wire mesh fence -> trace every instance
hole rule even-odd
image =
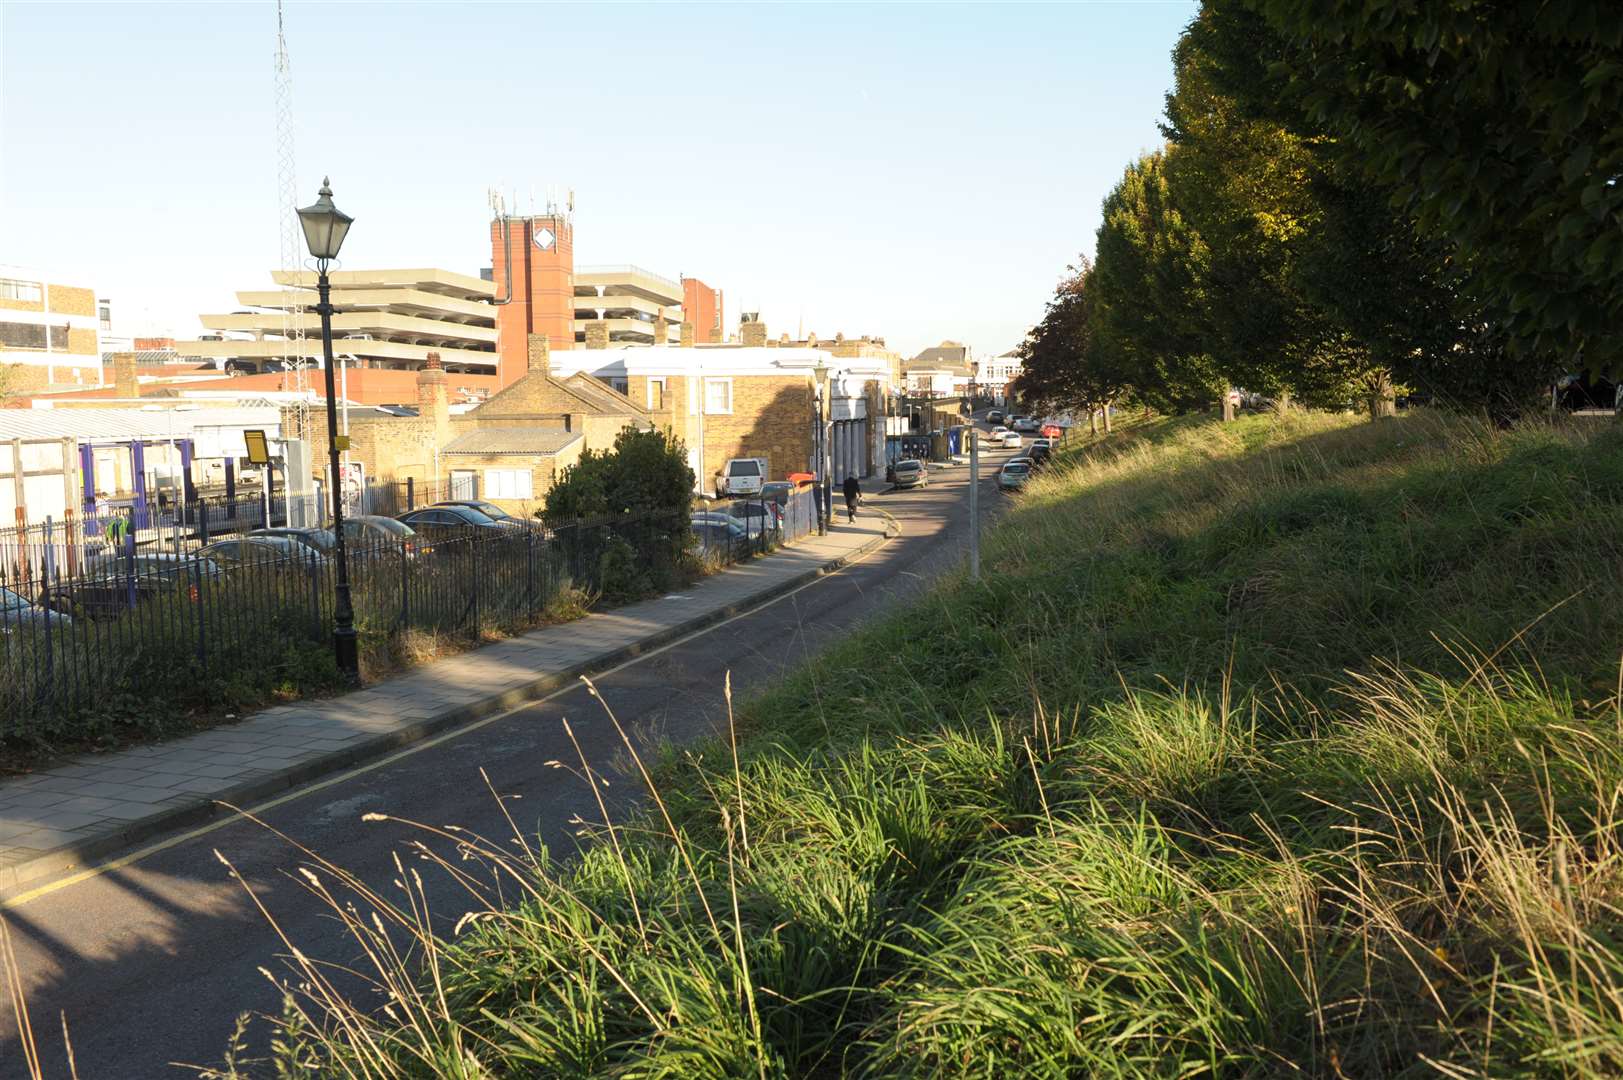
[[[167,536],[130,531],[64,536],[47,529],[0,550],[0,739],[70,732],[79,720],[205,700],[223,687],[275,688],[300,682],[301,665],[327,663],[337,568],[332,534],[318,529],[273,536],[238,533],[225,543],[197,528],[176,537],[173,527]],[[697,570],[747,559],[816,530],[816,513],[809,491],[782,499],[739,500],[723,508],[661,515],[618,515],[543,526],[515,519],[485,527],[424,527],[408,537],[345,529],[355,623],[364,640],[379,640],[410,630],[475,637],[491,632],[513,633],[543,621],[555,600],[574,588],[615,603],[674,586]]]

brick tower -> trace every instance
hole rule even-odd
[[[554,348],[569,348],[574,341],[573,300],[573,235],[571,215],[555,211],[527,217],[499,216],[491,221],[493,279],[499,298],[511,294],[511,301],[497,309],[499,383],[503,387],[524,376],[528,368],[530,334],[546,335]],[[508,261],[509,250],[512,258],[512,274],[509,278]]]

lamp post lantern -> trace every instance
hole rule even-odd
[[[321,320],[325,381],[333,530],[335,535],[337,565],[333,637],[336,662],[341,675],[352,683],[358,680],[358,648],[347,563],[347,546],[343,524],[343,499],[331,324],[333,310],[330,300],[329,266],[337,256],[354,219],[335,208],[329,179],[324,178],[316,203],[297,211],[310,255],[316,260],[318,275],[318,304],[315,309]]]

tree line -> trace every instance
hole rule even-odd
[[[1020,350],[1025,369],[1011,389],[1030,407],[1096,411],[1127,397],[1167,412],[1229,403],[1231,387],[1320,408],[1360,403],[1376,417],[1390,412],[1400,392],[1509,419],[1533,407],[1562,373],[1614,379],[1620,366],[1617,325],[1623,310],[1623,6],[1576,0],[1318,0],[1206,0],[1174,48],[1175,80],[1160,128],[1165,145],[1131,163],[1104,202],[1093,255],[1070,268]]]

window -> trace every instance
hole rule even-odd
[[[98,308],[98,315],[101,328],[104,332],[108,332],[112,330],[111,321],[110,306],[105,302],[100,302]]]
[[[0,299],[39,303],[42,299],[42,289],[40,283],[11,279],[0,278]]]
[[[28,323],[0,322],[0,344],[8,348],[23,349],[47,349],[47,327],[40,324]]]
[[[663,409],[666,389],[666,378],[661,377],[657,378],[649,378],[647,386],[647,408],[654,410]]]
[[[484,474],[484,496],[491,499],[504,500],[530,500],[533,496],[532,473],[525,469],[485,469]]]
[[[705,379],[705,413],[710,414],[732,414],[732,380],[729,378]]]

